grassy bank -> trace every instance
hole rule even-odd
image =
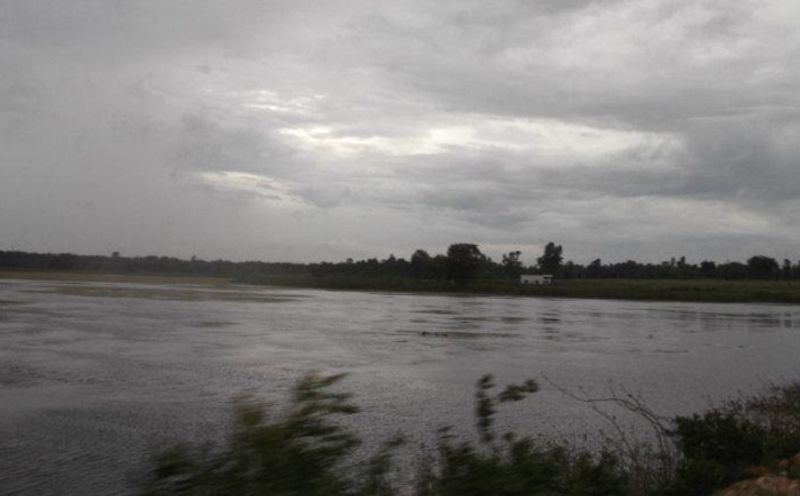
[[[209,277],[163,273],[112,273],[77,271],[39,271],[2,269],[0,279],[16,279],[91,282],[110,282],[171,285],[184,284],[224,287],[234,283],[334,290],[503,295],[543,297],[618,299],[627,300],[744,303],[751,302],[800,304],[800,281],[693,279],[668,280],[648,279],[586,279],[558,280],[553,285],[539,286],[522,286],[510,280],[484,280],[458,285],[448,281],[424,280],[412,278],[391,278],[330,276],[316,277],[309,275],[244,277],[236,279],[225,277]]]
[[[478,281],[459,286],[446,281],[423,280],[407,278],[369,278],[293,276],[252,279],[243,279],[241,282],[291,287],[345,290],[484,294],[547,297],[616,299],[630,300],[741,303],[751,302],[800,303],[800,283],[783,281],[766,281],[748,280],[734,281],[707,279],[677,280],[609,279],[560,280],[551,285],[533,286],[523,286],[511,281]]]
[[[57,281],[92,282],[108,282],[142,284],[161,284],[165,285],[178,284],[206,285],[211,286],[228,286],[231,282],[231,278],[225,277],[210,277],[178,274],[152,273],[117,273],[82,271],[56,270],[45,271],[18,269],[0,269],[0,279],[48,280]]]

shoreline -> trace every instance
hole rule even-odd
[[[427,287],[423,285],[338,283],[326,281],[296,283],[280,281],[259,282],[239,281],[247,284],[305,289],[399,293],[467,295],[484,296],[615,300],[649,302],[653,301],[695,303],[759,303],[800,305],[800,285],[792,285],[781,281],[767,282],[711,280],[643,280],[621,279],[617,280],[576,280],[560,281],[549,286],[525,287],[514,285],[478,285],[462,287]]]
[[[194,275],[149,273],[124,273],[58,270],[42,271],[23,269],[10,269],[2,268],[0,272],[0,280],[14,279],[31,280],[58,281],[91,282],[129,283],[150,284],[184,284],[207,285],[213,287],[229,286],[235,282],[229,277],[198,276]]]
[[[0,280],[11,279],[152,284],[189,284],[220,288],[238,284],[287,288],[369,292],[498,296],[626,300],[631,301],[662,301],[708,303],[749,303],[800,304],[800,283],[785,281],[698,279],[582,279],[560,280],[551,285],[523,286],[507,281],[477,281],[461,287],[439,281],[396,279],[294,276],[279,276],[248,279],[169,273],[123,273],[68,271],[42,271],[19,269],[0,269]]]

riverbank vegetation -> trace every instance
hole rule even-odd
[[[600,411],[597,403],[610,401],[643,417],[656,431],[659,442],[654,445],[635,444],[622,433],[601,448],[590,451],[556,442],[546,442],[513,433],[497,433],[492,419],[503,403],[520,401],[537,392],[539,385],[532,380],[497,391],[490,375],[479,380],[475,396],[476,441],[459,439],[443,428],[433,449],[415,448],[419,468],[413,481],[399,479],[392,462],[394,453],[403,446],[402,435],[389,435],[382,449],[370,457],[354,460],[360,441],[358,434],[342,426],[341,417],[357,414],[358,410],[350,395],[332,388],[343,376],[307,376],[293,388],[291,405],[282,413],[271,416],[263,404],[247,398],[236,402],[234,427],[227,442],[216,447],[186,445],[169,448],[156,456],[142,482],[142,495],[214,495],[221,494],[389,496],[402,494],[419,496],[550,495],[599,496],[702,496],[734,484],[727,494],[761,494],[752,489],[777,484],[800,489],[800,387],[799,383],[773,389],[762,395],[737,399],[701,414],[662,420],[634,397],[627,396],[599,399],[581,398]],[[751,488],[743,492],[735,492],[737,487]]]
[[[384,259],[347,260],[339,262],[298,263],[252,261],[238,262],[223,260],[182,259],[162,256],[127,257],[115,252],[110,255],[82,255],[67,253],[33,253],[21,251],[0,251],[0,269],[47,271],[63,271],[110,274],[164,274],[209,277],[245,278],[306,276],[321,277],[329,276],[376,279],[386,278],[391,279],[403,278],[463,284],[477,280],[507,280],[516,281],[521,274],[550,274],[561,280],[584,279],[640,279],[681,280],[711,279],[732,280],[769,280],[800,281],[800,261],[779,260],[763,255],[754,255],[744,262],[733,261],[721,262],[705,260],[695,264],[687,262],[686,257],[679,257],[657,263],[646,263],[630,260],[622,262],[606,263],[596,259],[585,265],[564,259],[562,246],[549,242],[534,264],[526,266],[521,262],[521,251],[512,251],[502,255],[501,260],[496,261],[482,253],[478,245],[469,243],[451,244],[445,254],[432,254],[420,249],[414,251],[408,260],[390,255]]]
[[[236,280],[226,277],[199,277],[188,275],[173,275],[142,273],[124,274],[64,271],[0,270],[0,279],[23,279],[105,283],[109,282],[157,285],[187,285],[231,290],[239,283],[297,288],[310,288],[332,290],[371,291],[522,296],[570,298],[589,298],[655,301],[746,303],[751,302],[800,304],[800,283],[780,280],[729,280],[707,279],[685,280],[622,279],[583,279],[557,280],[553,285],[522,285],[510,280],[479,280],[458,286],[446,281],[421,280],[410,278],[380,278],[337,276],[314,277],[309,275],[245,277]],[[131,294],[144,295],[145,291],[115,290],[105,285],[97,288],[59,288],[54,291],[66,294],[110,297]],[[165,294],[174,300],[176,296],[184,297],[175,290]],[[158,297],[161,292],[145,296],[152,298]],[[185,299],[191,299],[194,295],[186,295]],[[208,297],[198,293],[197,298]],[[246,299],[254,299],[250,296],[242,297]]]
[[[37,277],[43,274],[82,280],[224,284],[228,282],[322,289],[493,294],[554,297],[717,302],[759,302],[800,303],[800,264],[785,260],[781,263],[767,256],[756,255],[743,262],[717,263],[709,260],[692,265],[683,257],[655,264],[630,261],[606,264],[597,259],[586,265],[564,260],[562,247],[548,242],[535,265],[524,266],[519,250],[504,254],[499,262],[483,254],[477,244],[459,243],[450,246],[445,254],[430,255],[423,250],[416,250],[408,260],[391,255],[385,259],[347,260],[335,263],[287,263],[208,261],[195,258],[184,260],[168,257],[125,257],[115,253],[110,256],[93,256],[0,251],[0,277]],[[520,276],[528,274],[552,274],[556,279],[553,285],[528,285],[520,283]]]

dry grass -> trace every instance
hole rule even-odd
[[[72,271],[43,271],[0,269],[0,279],[14,279],[60,281],[81,282],[109,282],[143,284],[157,284],[170,285],[181,284],[200,285],[223,288],[231,285],[231,278],[225,277],[213,277],[178,275],[152,274],[118,274]]]

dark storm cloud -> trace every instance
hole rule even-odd
[[[572,258],[656,258],[690,250],[696,257],[742,258],[760,247],[791,258],[800,248],[798,156],[800,145],[800,9],[789,1],[551,1],[451,2],[165,2],[145,1],[118,3],[78,0],[70,2],[1,2],[0,7],[0,236],[6,246],[43,250],[163,252],[184,255],[301,259],[383,255],[419,246],[441,250],[449,240],[472,239],[495,247],[535,249],[550,238],[563,242]]]

